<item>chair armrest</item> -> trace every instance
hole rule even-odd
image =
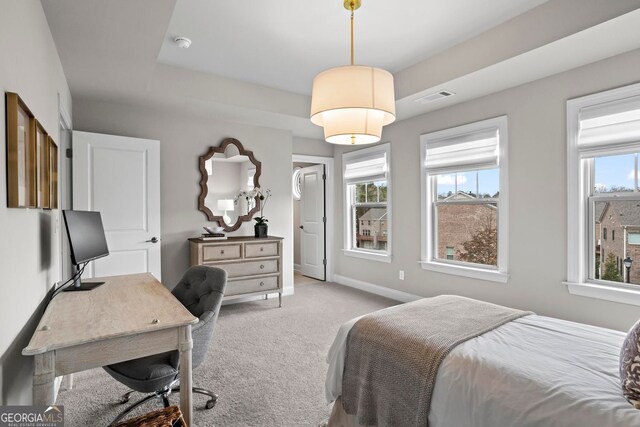
[[[214,311],[205,311],[199,318],[199,322],[194,325],[192,325],[192,334],[199,330],[200,329],[204,326],[212,319],[214,315]]]

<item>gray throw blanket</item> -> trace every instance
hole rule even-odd
[[[515,319],[531,313],[461,297],[448,295],[424,299],[372,313],[357,321],[348,335],[343,376],[342,400],[345,413],[354,415],[361,426],[428,426],[428,417],[432,393],[439,366],[448,353],[458,345]]]

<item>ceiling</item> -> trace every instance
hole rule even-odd
[[[348,62],[349,35],[348,14],[339,0],[294,1],[268,0],[222,1],[198,0],[41,0],[74,101],[80,99],[141,105],[190,115],[287,130],[296,136],[322,138],[322,129],[309,123],[310,91],[313,77],[322,70]],[[640,49],[640,0],[482,0],[406,0],[402,2],[365,0],[362,8],[356,12],[356,62],[386,68],[395,74],[397,121],[515,86],[636,49]],[[448,89],[457,95],[428,104],[416,102],[417,97]],[[179,49],[171,40],[177,35],[189,37],[194,41],[189,50]]]
[[[158,59],[163,63],[303,94],[310,95],[313,77],[324,69],[347,64],[349,60],[349,12],[344,9],[342,0],[291,1],[273,0],[218,1],[203,0],[177,0]],[[396,72],[490,29],[547,1],[543,0],[406,0],[402,1],[364,0],[361,8],[355,12],[355,41],[356,63],[372,65]],[[194,42],[188,50],[178,48],[172,40],[177,36],[186,36]]]

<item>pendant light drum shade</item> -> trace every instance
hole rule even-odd
[[[312,93],[311,122],[324,128],[324,135],[327,142],[338,144],[368,144],[380,141],[383,126],[387,125],[395,121],[395,105],[393,75],[383,69],[367,66],[349,65],[329,69],[317,75],[314,79]]]

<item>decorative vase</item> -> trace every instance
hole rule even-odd
[[[256,238],[260,238],[267,237],[268,235],[268,225],[266,224],[255,224],[254,227],[255,236]]]

